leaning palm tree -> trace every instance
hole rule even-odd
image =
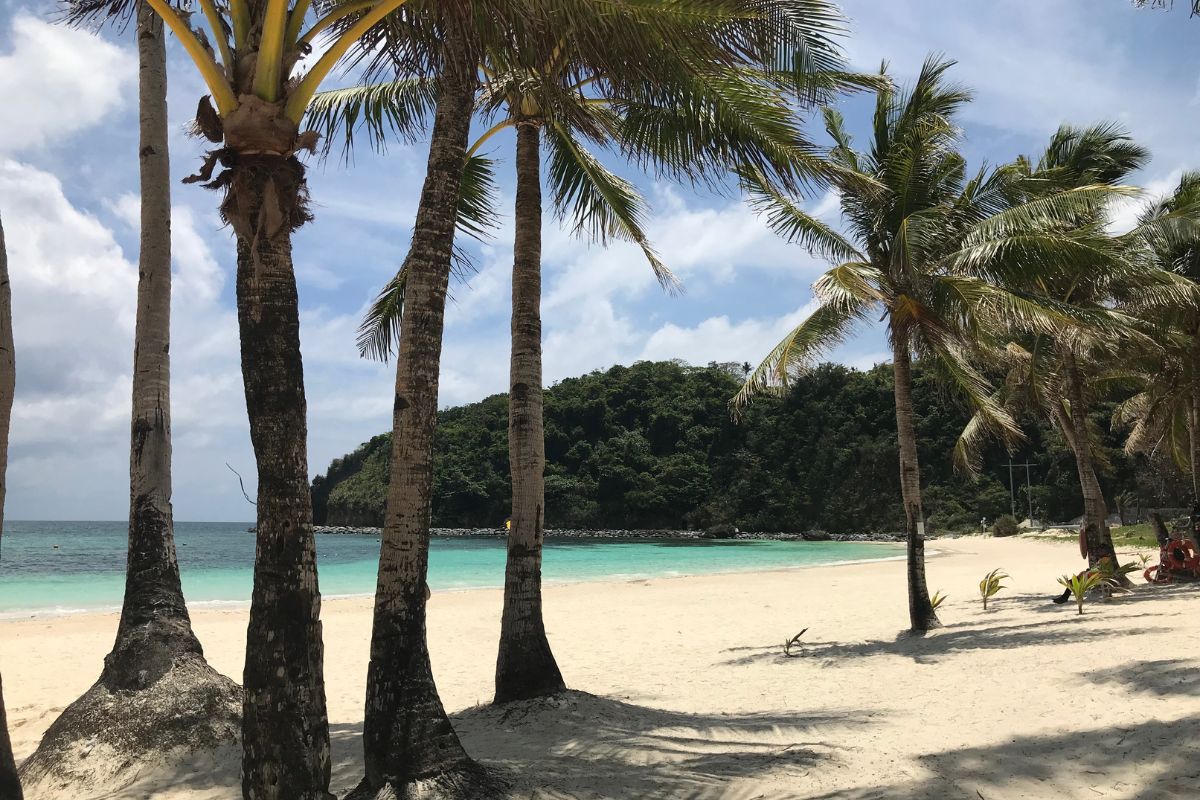
[[[365,775],[350,798],[405,797],[421,790],[437,796],[490,797],[498,792],[492,778],[466,754],[446,714],[433,678],[425,629],[426,581],[432,481],[432,443],[436,417],[444,312],[475,92],[479,84],[480,37],[477,26],[489,24],[469,2],[453,2],[397,15],[363,43],[362,53],[400,60],[400,53],[416,56],[401,68],[416,68],[427,80],[433,120],[425,180],[422,187],[409,251],[403,265],[403,313],[396,364],[391,465],[374,609],[363,734]]]
[[[548,182],[556,215],[601,244],[614,237],[638,244],[663,286],[673,287],[676,281],[649,242],[643,224],[645,201],[632,185],[611,172],[594,153],[597,147],[613,149],[662,174],[703,180],[740,164],[751,164],[795,186],[826,168],[795,124],[785,94],[793,92],[809,105],[829,98],[838,87],[863,83],[863,77],[846,74],[832,39],[839,29],[837,10],[822,1],[802,3],[764,3],[736,23],[748,33],[774,17],[778,47],[747,52],[718,71],[696,69],[692,59],[657,48],[656,80],[647,83],[639,70],[627,81],[629,59],[616,60],[614,42],[566,36],[541,42],[542,51],[514,53],[511,48],[492,51],[481,67],[485,79],[476,103],[489,126],[470,148],[459,222],[464,233],[479,234],[494,217],[489,180],[493,163],[480,151],[499,131],[516,131],[516,189],[509,409],[509,456],[512,487],[512,510],[495,696],[497,703],[560,692],[565,686],[544,630],[540,579],[544,522],[544,445],[542,429],[541,295],[542,153],[548,153]],[[372,144],[379,147],[390,134],[407,135],[417,125],[430,97],[427,81],[409,79],[318,94],[307,121],[330,140],[341,131],[349,150],[357,127],[366,127]],[[363,354],[387,360],[395,339],[405,282],[402,274],[390,283],[363,322]],[[656,49],[653,41],[623,34],[636,53]],[[801,50],[809,56],[793,64],[788,59]]]
[[[1011,167],[982,170],[968,178],[963,157],[956,150],[959,134],[953,116],[970,97],[965,90],[947,82],[945,75],[952,63],[930,58],[909,91],[878,91],[869,151],[856,151],[839,113],[826,110],[826,128],[834,143],[829,155],[847,176],[834,179],[849,237],[809,215],[793,200],[752,171],[745,172],[746,189],[773,229],[835,263],[813,286],[819,306],[754,369],[735,399],[735,409],[744,406],[759,390],[781,386],[850,334],[856,325],[879,313],[885,319],[892,350],[901,486],[907,533],[909,618],[912,631],[921,633],[940,624],[928,595],[924,559],[925,520],[923,516],[912,389],[912,355],[922,358],[949,389],[960,395],[976,411],[980,425],[1008,439],[1020,436],[1013,418],[995,399],[972,357],[980,341],[996,327],[1018,324],[1048,331],[1071,319],[1071,314],[1031,292],[1010,288],[1020,276],[1094,253],[1094,232],[1056,229],[1050,224],[1064,214],[1088,209],[1114,192],[1109,186],[1088,187],[1022,203],[1013,201],[1022,175]]]
[[[1200,312],[1185,303],[1169,308],[1157,308],[1148,322],[1155,324],[1160,334],[1154,338],[1152,347],[1136,349],[1130,361],[1139,391],[1117,408],[1113,421],[1130,427],[1125,452],[1150,454],[1164,448],[1179,467],[1191,475],[1194,503],[1200,503]],[[1148,251],[1157,268],[1178,274],[1195,283],[1200,282],[1200,243],[1166,235],[1148,237]],[[1171,196],[1151,202],[1139,217],[1139,226],[1144,228],[1200,208],[1200,172],[1185,172]]]
[[[299,339],[298,300],[292,258],[292,233],[309,220],[305,169],[296,154],[315,148],[315,134],[301,132],[300,123],[314,93],[351,46],[406,0],[386,0],[320,4],[316,15],[310,0],[230,0],[226,7],[209,0],[199,2],[209,33],[193,29],[190,17],[161,0],[146,0],[176,35],[210,90],[197,106],[196,131],[218,146],[207,155],[199,172],[188,179],[224,193],[219,212],[232,229],[237,243],[236,289],[243,375],[251,437],[258,469],[257,548],[243,684],[242,783],[246,798],[327,798],[331,767],[324,683],[320,607],[308,482],[306,407]],[[293,76],[296,65],[321,36],[328,46],[302,75]]]
[[[1194,306],[1188,281],[1158,267],[1152,255],[1156,246],[1180,246],[1195,240],[1198,229],[1195,205],[1185,205],[1145,218],[1132,230],[1112,238],[1108,248],[1117,258],[1102,258],[1033,275],[1028,288],[1104,323],[1100,327],[1072,326],[1051,334],[1028,332],[1006,343],[1003,361],[1010,367],[1003,392],[1011,401],[1053,422],[1075,456],[1083,503],[1090,566],[1095,566],[1106,558],[1117,561],[1108,523],[1108,506],[1098,476],[1098,434],[1088,416],[1097,394],[1112,379],[1128,374],[1128,369],[1113,370],[1118,361],[1128,363],[1131,351],[1152,348],[1161,354],[1163,337],[1147,335],[1138,317],[1185,313]],[[1036,164],[1024,159],[1020,163],[1030,176],[1025,186],[1033,197],[1099,184],[1115,186],[1146,163],[1150,155],[1117,126],[1103,123],[1084,128],[1061,126]],[[1062,224],[1102,231],[1107,226],[1109,208],[1100,206]],[[963,439],[964,446],[972,446],[970,434]]]
[[[169,354],[171,284],[170,199],[166,89],[166,50],[163,23],[149,6],[114,7],[107,1],[79,0],[69,7],[70,18],[79,25],[104,20],[112,14],[136,13],[139,62],[139,148],[141,213],[137,317],[135,328],[131,439],[129,537],[125,594],[116,640],[98,681],[53,722],[38,748],[21,769],[28,786],[47,779],[57,787],[71,783],[94,785],[98,777],[84,755],[86,741],[120,752],[139,771],[152,750],[173,760],[184,759],[193,751],[234,745],[240,718],[241,688],[208,666],[192,627],[182,591],[174,541],[171,497],[170,369]],[[128,777],[119,773],[109,779],[123,785]],[[190,713],[193,708],[209,709],[203,716]]]
[[[0,540],[3,534],[3,519],[6,490],[6,475],[11,413],[15,388],[15,364],[11,309],[11,290],[9,279],[6,250],[2,223],[0,223]],[[2,679],[0,679],[0,798],[7,800],[21,800],[23,795],[10,741],[4,704]]]

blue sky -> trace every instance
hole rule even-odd
[[[9,112],[0,128],[0,200],[12,274],[18,379],[8,475],[8,517],[15,519],[122,519],[127,513],[129,387],[137,256],[136,63],[131,30],[93,35],[49,25],[50,5],[0,0],[0,93]],[[985,3],[956,0],[843,0],[851,29],[844,46],[855,67],[874,70],[885,58],[900,81],[911,76],[929,51],[960,61],[952,74],[977,94],[963,116],[965,151],[974,162],[1003,162],[1020,153],[1036,153],[1059,124],[1118,120],[1152,151],[1155,159],[1139,180],[1151,193],[1164,191],[1185,167],[1200,166],[1200,24],[1181,7],[1172,12],[1135,10],[1127,0],[1015,0]],[[639,252],[631,246],[591,247],[568,236],[548,214],[545,231],[545,354],[547,382],[641,358],[755,361],[806,314],[819,262],[774,238],[737,199],[661,183],[628,172],[652,202],[651,238],[687,288],[679,297],[663,295]],[[310,182],[317,219],[296,237],[313,472],[390,425],[392,369],[358,359],[353,335],[362,310],[404,257],[424,168],[425,148],[419,145],[311,165]],[[185,520],[245,520],[253,517],[225,463],[254,478],[238,364],[231,235],[215,217],[216,196],[195,187],[176,185],[173,230],[176,278],[172,344],[176,517]],[[469,402],[506,389],[511,226],[508,216],[492,244],[474,247],[479,273],[453,288],[443,365],[441,405]],[[170,43],[172,168],[179,178],[195,169],[203,146],[182,132],[203,89],[175,42]],[[834,354],[837,360],[862,367],[887,358],[879,332],[868,330]],[[865,97],[843,102],[848,121],[857,128],[868,111]],[[809,207],[836,221],[835,197],[814,196]],[[511,167],[500,164],[503,208],[512,207]],[[497,139],[492,154],[506,158],[512,142]]]

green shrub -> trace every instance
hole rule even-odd
[[[994,536],[1001,537],[1016,535],[1019,531],[1018,521],[1010,514],[1006,514],[999,517],[993,525],[992,530]]]

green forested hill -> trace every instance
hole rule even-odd
[[[688,366],[674,362],[641,362],[562,381],[546,392],[546,526],[561,528],[702,528],[726,522],[745,530],[798,532],[819,529],[845,533],[902,529],[890,365],[861,372],[838,365],[825,364],[798,381],[786,396],[758,399],[738,424],[730,419],[728,403],[741,381],[737,365]],[[434,525],[440,527],[498,527],[509,513],[506,395],[496,395],[474,404],[441,411],[436,446]],[[922,474],[930,526],[936,530],[977,528],[981,517],[992,519],[1009,511],[1007,453],[998,446],[987,454],[982,477],[975,483],[954,474],[950,451],[968,415],[918,370],[915,390]],[[391,436],[385,433],[334,462],[313,484],[314,510],[318,524],[381,525]],[[1107,461],[1101,476],[1110,504],[1180,505],[1184,483],[1173,469],[1128,459],[1120,450],[1120,437],[1108,430],[1112,404],[1098,404],[1093,416]],[[1073,459],[1056,431],[1025,420],[1030,441],[1014,455],[1014,462],[1033,461],[1034,513],[1048,520],[1065,520],[1082,513]],[[1024,486],[1018,498],[1018,516],[1025,516]]]

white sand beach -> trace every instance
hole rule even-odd
[[[903,561],[759,573],[546,587],[546,626],[565,678],[577,693],[538,703],[489,708],[501,599],[498,589],[437,593],[431,602],[429,627],[434,670],[442,696],[470,753],[513,778],[513,798],[832,798],[1135,799],[1200,797],[1200,637],[1196,620],[1200,586],[1145,587],[1107,603],[1088,604],[1078,617],[1074,605],[1052,605],[1056,576],[1080,568],[1073,543],[984,538],[933,541],[929,587],[950,595],[940,614],[946,627],[922,639],[897,638],[907,623]],[[17,758],[27,757],[55,715],[94,681],[116,629],[116,614],[38,618],[0,623],[0,660]],[[326,677],[334,746],[334,790],[343,793],[360,777],[359,739],[370,626],[370,600],[329,600],[325,605]],[[236,760],[200,776],[151,771],[118,798],[229,798],[238,796]],[[241,676],[246,610],[196,611],[193,621],[212,665],[229,675]],[[1011,586],[983,611],[975,587],[994,566],[1012,575]],[[799,657],[784,658],[781,642],[807,627]]]

